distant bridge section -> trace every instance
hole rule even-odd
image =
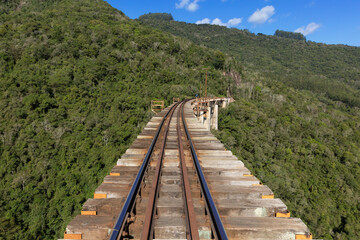
[[[197,118],[202,125],[208,130],[213,129],[218,130],[218,111],[219,107],[226,108],[231,102],[235,102],[233,98],[197,98],[191,102],[194,113]]]

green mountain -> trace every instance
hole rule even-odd
[[[176,97],[194,96],[198,92],[199,80],[204,77],[204,67],[208,67],[209,74],[214,80],[209,85],[209,93],[225,97],[230,83],[220,69],[228,68],[231,61],[233,72],[237,68],[232,60],[219,52],[195,45],[191,42],[151,28],[129,19],[121,12],[111,7],[103,1],[93,0],[72,1],[68,0],[51,1],[30,0],[26,1],[2,1],[0,6],[3,11],[0,17],[0,205],[0,239],[47,239],[62,238],[65,227],[75,215],[79,214],[82,205],[87,198],[91,198],[95,189],[153,114],[149,109],[151,99],[165,99],[167,105]]]
[[[237,101],[228,108],[221,110],[219,117],[219,131],[214,132],[256,175],[274,191],[276,196],[284,200],[293,216],[300,217],[304,220],[314,234],[314,238],[333,239],[360,239],[360,206],[359,202],[360,192],[360,113],[359,105],[360,75],[360,48],[341,45],[329,45],[307,41],[300,36],[295,36],[282,31],[277,32],[277,36],[255,35],[246,30],[230,29],[220,26],[191,24],[154,18],[150,14],[139,18],[142,23],[188,39],[200,45],[223,51],[240,61],[243,67],[241,78],[237,80],[237,88],[231,90]]]
[[[280,197],[286,202],[294,216],[304,218],[316,238],[333,239],[358,239],[360,231],[359,179],[360,173],[360,113],[357,107],[359,96],[359,48],[343,46],[331,46],[282,37],[255,35],[245,31],[212,26],[200,26],[175,22],[170,15],[143,16],[141,21],[131,19],[101,0],[72,1],[68,0],[2,0],[0,4],[0,142],[0,239],[48,239],[61,238],[67,223],[79,212],[84,201],[92,196],[95,189],[152,115],[149,108],[151,99],[165,99],[167,106],[174,97],[191,97],[199,93],[199,85],[204,76],[204,67],[208,68],[210,96],[233,96],[237,101],[220,114],[220,130],[215,133],[241,159]]]
[[[220,50],[233,56],[240,60],[245,68],[253,72],[257,72],[263,76],[282,82],[291,87],[309,90],[319,94],[323,94],[330,99],[343,102],[350,106],[360,107],[360,47],[354,47],[342,45],[329,45],[307,41],[288,38],[278,36],[286,36],[283,31],[277,31],[277,36],[271,36],[260,34],[256,35],[246,30],[232,29],[220,26],[205,24],[198,25],[174,21],[165,21],[148,14],[138,18],[141,22],[164,31],[192,40],[196,44],[207,46],[211,48]]]

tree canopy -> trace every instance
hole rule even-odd
[[[147,13],[149,14],[144,14],[140,16],[139,15],[139,20],[157,20],[170,21],[174,20],[172,15],[168,13]]]
[[[299,40],[303,40],[306,41],[306,37],[302,34],[297,32],[291,32],[280,30],[276,30],[276,31],[274,35],[274,36],[288,38]]]
[[[291,38],[280,37],[261,34],[256,35],[246,30],[242,30],[207,24],[193,24],[182,22],[172,21],[142,20],[143,23],[185,38],[189,39],[195,43],[217,49],[234,57],[241,62],[242,66],[247,69],[257,73],[264,77],[283,82],[287,86],[292,87],[297,89],[308,90],[318,94],[325,94],[327,98],[344,103],[349,106],[354,107],[360,107],[360,48],[343,45],[329,45],[307,41],[301,41]]]

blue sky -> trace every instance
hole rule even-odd
[[[206,23],[224,25],[228,27],[235,27],[241,29],[247,29],[254,33],[273,34],[278,29],[288,31],[296,31],[301,32],[306,36],[308,40],[332,44],[345,44],[355,46],[360,46],[360,0],[156,0],[133,0],[129,1],[121,0],[107,0],[112,6],[122,11],[128,16],[133,19],[138,18],[140,15],[151,12],[162,12],[171,13],[175,20],[193,23]]]

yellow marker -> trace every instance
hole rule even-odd
[[[274,199],[274,194],[270,194],[272,195],[262,195],[262,199]]]
[[[70,234],[64,233],[64,239],[82,239],[82,234]]]
[[[102,199],[107,198],[107,194],[97,193],[94,194],[94,199]]]
[[[290,212],[289,211],[285,213],[278,212],[277,214],[276,212],[276,217],[285,218],[291,217],[290,216]]]
[[[97,215],[97,212],[95,211],[81,211],[81,215]]]
[[[120,176],[120,173],[115,173],[111,172],[110,175],[111,176]]]
[[[257,183],[259,184],[252,184],[252,186],[262,186],[264,184],[261,183]]]
[[[305,234],[297,234],[295,235],[295,239],[312,239],[312,234],[310,233],[309,235]]]
[[[243,174],[244,177],[252,177],[254,175],[252,174]]]

